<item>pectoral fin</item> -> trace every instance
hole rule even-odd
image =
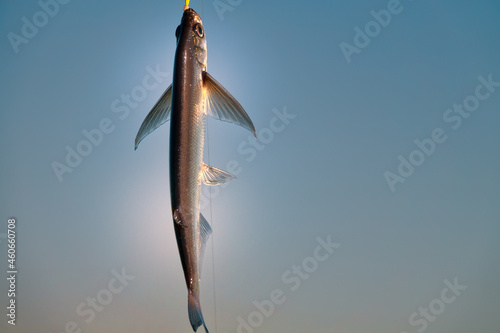
[[[135,142],[135,150],[138,146],[143,139],[157,128],[166,122],[170,119],[171,110],[172,92],[172,85],[170,85],[146,117],[141,126],[136,137]]]
[[[238,101],[218,82],[208,73],[204,71],[204,85],[206,90],[207,106],[207,114],[219,120],[233,123],[241,126],[251,131],[256,137],[256,130],[250,118]]]
[[[212,186],[219,185],[230,181],[236,178],[235,176],[230,173],[220,169],[204,164],[202,166],[202,179],[204,184]]]

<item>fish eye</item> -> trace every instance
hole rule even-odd
[[[204,34],[203,27],[199,23],[194,25],[193,29],[197,35],[201,38],[205,35]]]
[[[180,31],[180,24],[176,29],[175,33],[175,37],[178,38]]]

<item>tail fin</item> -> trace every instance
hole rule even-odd
[[[200,303],[197,297],[193,294],[191,290],[189,290],[188,299],[188,307],[189,319],[193,329],[195,333],[199,326],[203,325],[205,330],[205,333],[209,333],[205,323],[202,315]]]

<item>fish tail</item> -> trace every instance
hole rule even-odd
[[[203,325],[206,333],[209,333],[205,323],[203,317],[199,300],[198,299],[193,293],[190,289],[189,291],[188,298],[188,307],[189,319],[192,327],[195,333],[199,326]]]

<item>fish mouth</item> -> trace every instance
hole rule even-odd
[[[198,19],[195,21],[200,22],[201,22],[201,19],[199,15],[194,9],[190,8],[189,8],[184,11],[184,12],[182,20],[189,19]]]

